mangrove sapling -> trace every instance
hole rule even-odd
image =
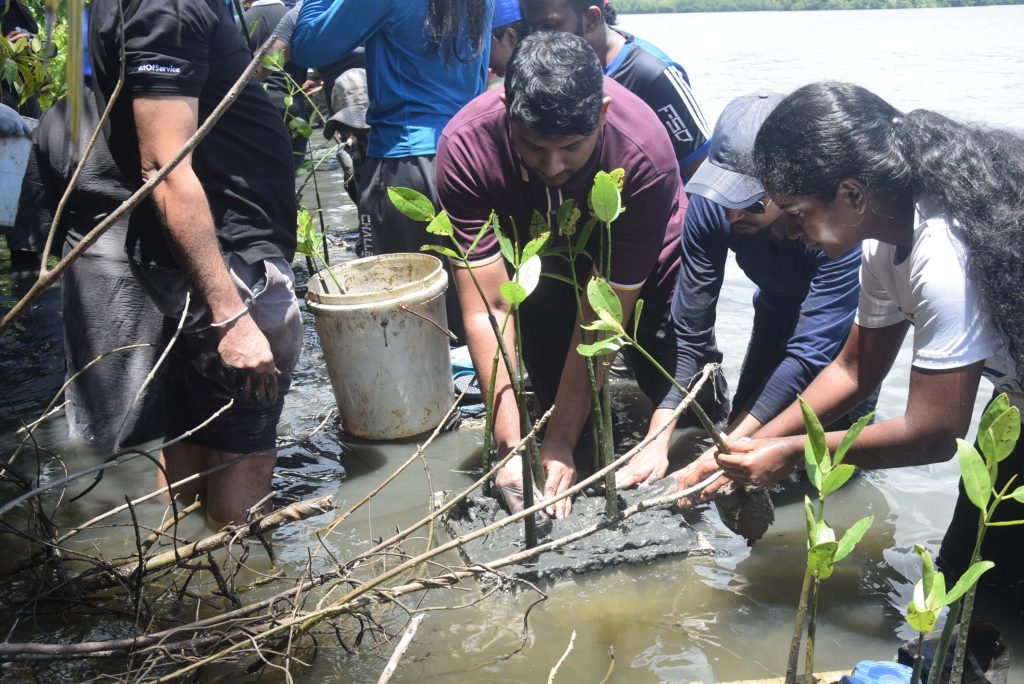
[[[805,684],[813,684],[813,662],[816,631],[816,616],[819,599],[820,582],[833,575],[834,565],[850,554],[874,521],[872,515],[855,522],[837,542],[834,530],[824,520],[824,505],[827,497],[845,485],[856,471],[854,466],[842,463],[846,453],[873,417],[873,412],[860,418],[845,434],[834,455],[829,452],[823,427],[808,404],[798,395],[798,400],[803,413],[807,435],[805,442],[805,465],[808,479],[818,492],[818,508],[815,514],[810,498],[805,496],[805,515],[807,534],[807,562],[800,596],[787,666],[786,684],[796,683],[799,651],[805,616],[810,607],[810,613],[807,623],[804,678]]]
[[[497,343],[497,348],[505,365],[518,409],[521,435],[531,435],[529,416],[525,394],[512,358],[506,346],[503,327],[499,327],[497,320],[469,261],[469,257],[493,223],[496,234],[500,234],[497,217],[494,213],[484,222],[468,249],[464,251],[454,236],[454,229],[446,211],[436,212],[432,202],[421,193],[413,189],[401,187],[388,187],[388,195],[397,210],[410,219],[427,223],[426,232],[449,241],[453,248],[431,244],[420,247],[424,251],[434,251],[464,265],[487,312],[487,317]],[[527,464],[522,467],[524,509],[533,508],[534,500],[532,470]],[[528,548],[536,545],[536,521],[534,515],[526,515],[524,521],[524,538]],[[535,439],[531,437],[527,442],[528,463],[538,462],[538,452]],[[493,396],[490,403],[492,414],[494,409]],[[487,390],[493,394],[493,385]]]
[[[581,293],[582,288],[576,273],[577,258],[584,254],[591,259],[593,271],[600,277],[609,277],[611,268],[611,224],[624,210],[621,204],[621,188],[625,172],[620,168],[611,172],[599,171],[595,176],[588,200],[591,216],[576,234],[581,213],[574,200],[568,200],[559,207],[557,217],[560,233],[568,239],[565,247],[551,249],[544,253],[567,258],[570,276],[566,282],[572,287],[578,319],[582,325],[585,315]],[[614,457],[614,443],[611,425],[610,388],[601,379],[595,355],[580,354],[584,357],[590,387],[595,450],[595,466],[600,469],[611,463]],[[605,481],[606,515],[615,516],[619,507],[614,476],[610,475]],[[598,222],[602,223],[605,229],[601,234],[600,248],[597,255],[591,255],[586,252],[591,235]],[[586,339],[586,325],[581,332],[584,344],[600,344],[601,340],[593,341]],[[557,275],[547,274],[561,280]]]
[[[1001,489],[997,490],[999,464],[1013,452],[1021,432],[1020,413],[1018,407],[1012,406],[1006,393],[1002,393],[992,401],[980,420],[977,440],[982,453],[962,439],[957,439],[958,458],[964,489],[969,499],[980,511],[976,541],[971,557],[972,562],[980,560],[979,556],[987,527],[1022,525],[1024,520],[994,521],[993,517],[999,504],[1010,499],[1024,503],[1024,485],[1011,491],[1017,475],[1012,475]],[[970,621],[977,584],[972,584],[959,604],[955,603],[951,607],[934,661],[941,671],[954,628],[959,619],[960,628],[950,681],[959,682],[962,678]]]
[[[916,583],[912,598],[906,612],[907,624],[919,633],[917,650],[910,684],[918,684],[921,680],[924,656],[924,637],[934,629],[942,609],[958,601],[969,589],[973,587],[983,573],[995,566],[991,561],[979,561],[974,563],[958,580],[951,590],[947,593],[943,573],[936,570],[930,553],[921,544],[915,544],[915,552],[921,557],[922,571],[922,578]],[[942,661],[933,661],[933,672],[942,673]],[[932,680],[938,683],[938,675]]]
[[[296,253],[311,259],[319,260],[324,269],[316,275],[325,287],[325,291],[329,291],[321,274],[326,271],[335,285],[337,294],[342,294],[344,290],[336,275],[322,254],[320,248],[326,237],[326,229],[318,233],[313,223],[312,215],[306,207],[300,207],[297,217],[297,234]]]

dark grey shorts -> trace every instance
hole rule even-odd
[[[233,254],[225,258],[230,274],[247,309],[269,342],[278,372],[278,398],[275,402],[249,403],[240,400],[236,381],[222,363],[217,350],[220,338],[216,329],[210,327],[211,316],[204,303],[193,296],[190,302],[186,323],[167,361],[165,373],[168,405],[167,436],[173,438],[195,428],[234,398],[236,403],[214,421],[184,440],[229,453],[248,453],[272,449],[276,442],[276,429],[303,340],[303,327],[293,284],[294,276],[290,265],[284,258],[272,258],[251,265]],[[178,321],[184,308],[187,283],[179,271],[164,269],[144,269],[133,264],[133,270],[164,315]]]

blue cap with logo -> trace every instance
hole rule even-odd
[[[495,0],[495,4],[492,24],[492,28],[498,28],[522,20],[522,16],[519,3],[519,0]]]
[[[742,96],[731,101],[724,109],[717,122],[710,140],[708,156],[686,184],[686,192],[699,195],[730,209],[743,209],[764,196],[765,189],[757,179],[744,173],[757,134],[762,124],[785,96],[775,93],[761,93]]]

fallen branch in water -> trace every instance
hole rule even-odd
[[[410,645],[419,627],[427,613],[422,612],[415,615],[410,622],[403,636],[378,680],[376,684],[387,684],[396,671],[400,660]]]
[[[71,582],[79,581],[83,590],[92,591],[110,588],[141,573],[142,575],[166,569],[180,562],[224,547],[234,542],[257,536],[273,530],[287,523],[301,520],[318,515],[333,509],[333,497],[326,496],[294,503],[270,513],[250,523],[236,525],[198,541],[166,551],[148,559],[109,568],[109,574],[72,577]]]

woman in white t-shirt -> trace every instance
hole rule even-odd
[[[913,330],[913,357],[906,414],[867,426],[845,460],[864,468],[889,468],[946,461],[956,453],[955,439],[966,435],[982,374],[1020,405],[1024,344],[1024,255],[1024,139],[1012,133],[963,124],[923,109],[904,114],[864,88],[844,83],[815,83],[796,90],[779,105],[758,132],[751,169],[791,220],[790,234],[834,257],[863,241],[862,289],[856,322],[840,355],[820,373],[803,395],[825,426],[863,401],[885,378],[909,330]],[[796,403],[756,433],[752,442],[734,444],[734,454],[701,458],[680,486],[695,482],[718,466],[739,483],[772,484],[804,466],[803,418]],[[956,573],[968,566],[979,516],[962,490],[939,557],[949,571]],[[998,563],[987,579],[1019,581],[1023,576],[1018,557],[1024,532],[1020,526],[989,528],[981,555]],[[1011,476],[1024,474],[1024,442],[1000,467],[1000,486]],[[1024,519],[1024,505],[1005,501],[997,512],[1000,519]],[[830,449],[837,448],[843,433],[827,433]]]

